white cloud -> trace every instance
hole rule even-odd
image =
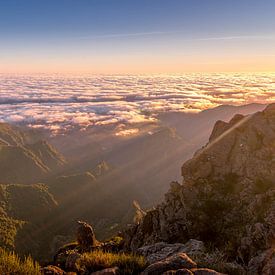
[[[0,121],[4,121],[16,123],[23,122],[34,127],[43,127],[56,131],[60,129],[67,129],[75,125],[79,125],[84,128],[90,125],[104,125],[121,123],[132,124],[154,120],[154,114],[158,112],[180,111],[195,112],[223,104],[234,104],[238,105],[256,102],[267,103],[275,101],[275,74],[204,74],[192,74],[187,75],[165,76],[101,76],[79,77],[43,76],[10,76],[0,75]]]

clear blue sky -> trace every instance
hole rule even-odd
[[[50,71],[95,72],[168,72],[195,71],[213,69],[224,70],[244,68],[244,70],[264,69],[269,70],[275,69],[274,63],[275,47],[275,0],[269,0],[130,0],[126,1],[118,0],[0,0],[0,58],[3,62],[0,66],[0,72],[34,71],[44,72]],[[242,58],[241,65],[233,60]],[[254,56],[254,63],[250,60]]]

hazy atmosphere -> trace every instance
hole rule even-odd
[[[223,275],[275,275],[275,15],[275,0],[70,0],[0,0],[0,275]]]

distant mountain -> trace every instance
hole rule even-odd
[[[177,134],[193,144],[195,149],[196,150],[204,144],[206,143],[217,120],[221,120],[226,121],[230,120],[235,114],[241,114],[246,115],[261,111],[267,106],[263,104],[258,104],[254,103],[254,104],[243,105],[241,106],[223,105],[210,109],[205,110],[198,113],[194,113],[174,112],[161,113],[158,117],[163,124],[176,130]]]
[[[0,126],[0,182],[5,183],[20,183],[25,184],[34,183],[45,178],[45,177],[63,167],[65,163],[64,157],[59,153],[49,144],[45,141],[37,140],[37,138],[33,137],[23,130],[3,123]]]
[[[163,241],[168,243],[185,242],[191,239],[198,239],[205,242],[209,248],[208,255],[213,254],[213,248],[218,250],[229,261],[241,264],[250,274],[272,274],[274,258],[275,225],[274,221],[275,207],[275,149],[274,145],[275,135],[275,103],[266,107],[264,111],[245,116],[241,115],[236,115],[228,122],[217,121],[208,143],[197,152],[192,159],[186,162],[182,167],[183,183],[172,182],[170,190],[165,196],[165,201],[154,209],[147,212],[143,220],[126,232],[126,247],[135,251],[138,247]]]

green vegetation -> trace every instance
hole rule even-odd
[[[19,221],[6,216],[6,215],[1,213],[0,216],[0,246],[9,249],[14,249],[15,238],[17,233],[17,229],[21,227],[23,223],[22,221]]]
[[[13,252],[8,252],[0,248],[0,274],[11,275],[41,275],[39,263],[33,261],[30,257],[24,258],[26,259],[22,260]]]
[[[147,267],[147,263],[143,257],[130,254],[118,253],[119,254],[102,251],[99,250],[87,253],[84,253],[77,263],[79,271],[83,270],[87,270],[89,272],[93,272],[107,268],[114,267],[119,267],[119,274],[138,274],[142,271]]]
[[[47,243],[48,241],[47,237],[52,233],[49,227],[45,230],[41,230],[48,221],[52,219],[51,215],[56,208],[57,204],[52,195],[48,191],[47,187],[41,184],[25,185],[13,184],[1,185],[0,183],[0,247],[10,250],[14,250],[21,255],[27,255],[31,254],[34,258],[42,255],[42,250],[39,250],[38,244],[42,246],[42,242]],[[44,247],[43,251],[48,251]]]

